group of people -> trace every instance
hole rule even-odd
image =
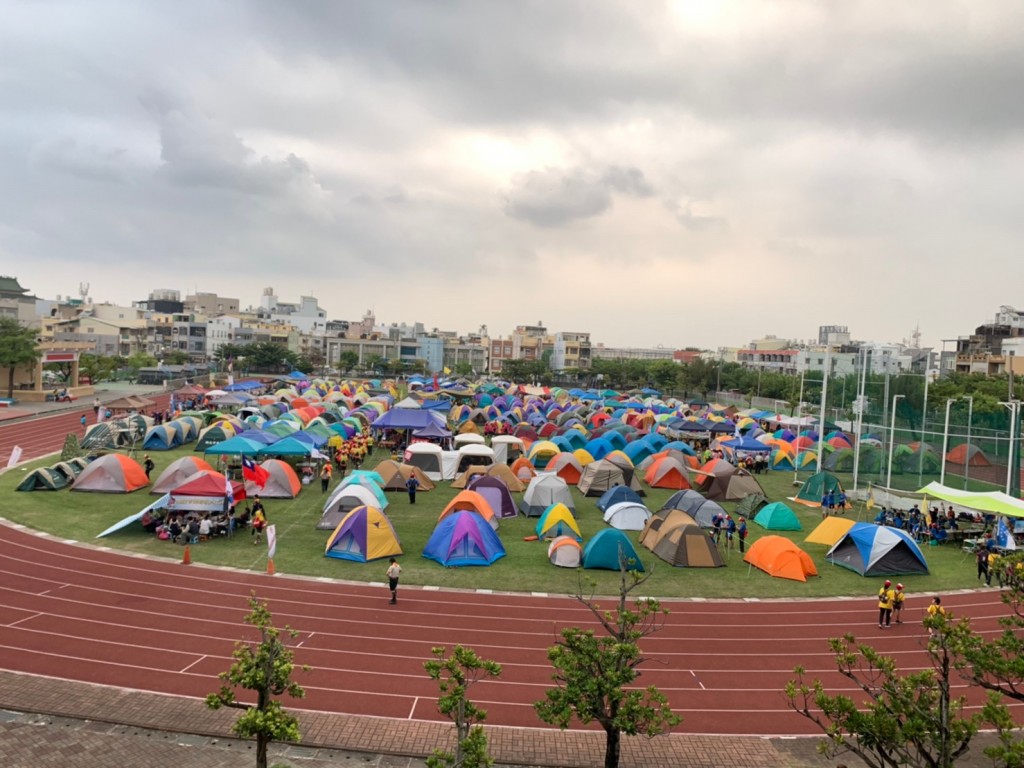
[[[878,594],[878,627],[884,629],[890,629],[893,623],[902,625],[902,613],[906,598],[903,583],[896,583],[895,588],[890,580],[886,579]],[[935,596],[926,612],[927,617],[945,616],[946,612],[940,596]],[[929,635],[935,635],[935,627],[929,626]]]
[[[821,504],[822,517],[825,518],[831,515],[844,514],[848,506],[848,498],[846,493],[840,488],[825,491],[822,497]]]
[[[145,513],[141,521],[145,530],[155,534],[159,539],[176,543],[191,544],[221,536],[231,535],[238,530],[249,528],[253,537],[253,544],[262,542],[262,534],[267,525],[266,511],[258,494],[242,508],[233,507],[227,512],[219,514],[194,511],[172,511],[165,518],[156,513]]]
[[[738,542],[739,553],[745,553],[745,541],[748,535],[748,530],[745,518],[741,516],[736,520],[729,514],[718,513],[712,517],[712,531],[711,535],[716,544],[720,544],[724,533],[726,549],[732,549],[734,541]]]

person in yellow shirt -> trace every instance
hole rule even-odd
[[[878,624],[879,628],[891,628],[892,613],[895,600],[895,592],[892,588],[892,584],[890,580],[886,580],[883,585],[878,594],[879,622]]]
[[[893,617],[896,624],[902,624],[901,616],[904,605],[905,598],[904,587],[901,583],[897,583],[894,595],[893,608]]]
[[[927,611],[927,618],[931,618],[939,615],[943,616],[947,615],[945,609],[941,604],[941,596],[935,596],[931,605],[928,606]],[[934,627],[929,627],[929,636],[933,636],[936,631]]]

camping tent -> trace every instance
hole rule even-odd
[[[992,464],[978,446],[965,443],[952,448],[946,455],[946,461],[950,463],[963,466],[964,465],[976,467],[985,466],[989,466]]]
[[[653,514],[638,537],[638,543],[651,550],[658,539],[662,527],[666,530],[684,525],[697,525],[696,521],[690,514],[678,509],[663,509]]]
[[[789,539],[775,535],[768,535],[760,538],[753,542],[744,558],[745,562],[766,572],[771,576],[806,582],[808,576],[818,576],[817,571],[810,556]]]
[[[301,490],[302,485],[294,469],[284,461],[277,459],[266,459],[259,465],[269,474],[262,487],[247,478],[244,483],[245,492],[247,496],[258,495],[265,498],[295,498]]]
[[[16,491],[58,490],[66,487],[68,483],[68,478],[53,467],[43,467],[30,472],[16,487]]]
[[[462,490],[451,499],[440,515],[439,520],[460,511],[472,511],[477,513],[487,520],[493,529],[498,529],[499,519],[485,498],[477,492],[469,490]]]
[[[488,466],[494,463],[494,450],[488,446],[480,444],[471,443],[462,446],[458,449],[457,454],[456,473],[464,472],[470,465]]]
[[[376,499],[376,503],[373,505],[381,509],[386,509],[389,503],[386,495],[378,483],[364,476],[358,476],[353,473],[343,478],[341,482],[336,486],[331,496],[340,496],[344,489],[357,485],[363,487],[372,493]]]
[[[515,502],[507,486],[498,478],[488,475],[480,475],[472,479],[467,489],[481,495],[499,518],[516,517],[518,513]]]
[[[626,501],[641,502],[641,496],[631,489],[625,486],[614,486],[601,495],[597,502],[597,507],[602,513],[614,504]]]
[[[107,454],[91,462],[82,472],[72,485],[72,491],[115,493],[130,493],[146,486],[149,482],[142,467],[134,460],[120,454]]]
[[[425,547],[423,556],[436,561],[447,567],[476,566],[489,565],[505,555],[505,550],[497,534],[482,516],[472,511],[459,511],[445,517],[438,522]]]
[[[773,502],[764,507],[759,511],[754,519],[755,523],[768,530],[780,530],[791,531],[802,530],[802,525],[794,512],[782,502]]]
[[[377,496],[368,488],[358,483],[354,483],[335,491],[324,505],[321,518],[316,527],[320,530],[334,530],[347,513],[360,506],[367,506],[381,508]]]
[[[439,445],[428,442],[419,442],[409,445],[404,454],[405,463],[419,468],[431,481],[439,481],[443,479],[443,452]]]
[[[691,488],[684,469],[684,465],[676,458],[666,455],[655,460],[646,470],[644,479],[650,487],[683,490]]]
[[[545,472],[552,473],[557,475],[570,485],[575,485],[579,482],[584,470],[578,459],[572,453],[560,452],[552,456],[544,469]]]
[[[808,543],[824,544],[831,547],[844,536],[855,523],[852,519],[835,515],[824,518],[804,540]]]
[[[622,531],[612,528],[608,528],[600,531],[588,542],[583,552],[583,568],[588,569],[604,569],[620,571],[620,563],[624,563],[627,570],[636,571],[645,571],[644,566],[630,539]]]
[[[747,496],[739,502],[738,502],[733,512],[738,516],[746,517],[748,519],[753,520],[762,508],[768,504],[767,498],[761,494],[752,494]]]
[[[681,567],[724,567],[726,563],[714,542],[706,532],[695,524],[669,525],[663,524],[658,531],[650,548],[655,555],[671,565]],[[673,514],[684,515],[677,511]]]
[[[582,535],[571,511],[563,504],[554,504],[542,514],[535,527],[536,535],[542,539],[552,539],[560,536],[573,535],[582,542]]]
[[[604,522],[619,530],[642,531],[652,514],[643,504],[638,502],[625,501],[614,504],[605,511],[603,516]]]
[[[325,557],[365,562],[403,554],[400,543],[389,518],[378,507],[360,506],[351,511],[341,520],[328,539],[325,549]]]
[[[573,568],[579,567],[582,559],[582,546],[574,536],[559,536],[552,540],[548,548],[548,559],[552,564],[560,567]]]
[[[575,514],[575,506],[573,498],[568,486],[561,478],[551,474],[539,474],[531,480],[519,504],[519,509],[526,517],[539,517],[549,507],[554,504],[562,503]]]
[[[524,442],[519,438],[511,435],[499,435],[491,439],[491,446],[494,451],[494,460],[496,464],[509,465],[521,456],[525,450]]]
[[[672,495],[666,502],[661,511],[676,509],[686,512],[694,518],[700,527],[709,528],[713,527],[713,516],[720,514],[724,517],[726,513],[723,507],[717,503],[707,499],[697,491],[691,490],[684,490]]]
[[[748,495],[758,493],[763,495],[763,490],[755,478],[747,471],[736,467],[730,464],[723,459],[714,459],[694,473],[696,477],[695,487],[709,500],[723,501],[740,500]]]
[[[908,574],[928,574],[929,570],[923,554],[914,540],[905,532],[899,529],[867,523],[857,523],[826,553],[826,559],[830,562],[853,570],[863,576],[874,576]]]
[[[163,470],[151,488],[151,494],[162,494],[168,492],[182,483],[188,478],[200,471],[205,470],[213,471],[214,467],[201,458],[192,456],[185,456],[174,461]]]
[[[212,470],[202,470],[187,478],[184,482],[169,491],[167,508],[171,510],[181,509],[214,512],[227,511],[231,498],[236,502],[247,498],[242,483],[227,480],[223,474]]]
[[[820,508],[823,496],[828,492],[837,493],[842,492],[842,486],[838,478],[829,472],[823,471],[816,473],[807,479],[800,488],[793,501],[807,506]]]
[[[585,467],[577,486],[580,493],[586,496],[598,497],[614,486],[627,486],[640,495],[644,495],[642,489],[634,474],[632,469],[624,469],[611,461],[605,459],[592,462]]]
[[[381,478],[381,488],[386,491],[407,491],[407,481],[414,475],[419,483],[417,490],[421,492],[427,492],[434,489],[435,485],[420,468],[413,465],[403,464],[387,459],[376,465],[375,470]]]

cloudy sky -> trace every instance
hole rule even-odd
[[[40,296],[69,295],[87,281],[94,299],[127,304],[158,288],[211,291],[254,305],[267,285],[285,301],[314,294],[332,318],[355,319],[372,307],[379,320],[468,332],[485,323],[493,336],[540,321],[553,331],[590,331],[595,342],[665,347],[742,345],[765,334],[809,339],[820,324],[847,324],[855,338],[898,342],[919,324],[926,344],[938,345],[992,319],[1000,303],[1024,307],[1023,102],[1024,4],[981,0],[675,2],[590,0],[407,0],[164,2],[7,0],[0,25],[0,269]]]

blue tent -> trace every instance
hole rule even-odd
[[[583,552],[583,568],[588,569],[604,569],[620,571],[620,556],[625,559],[627,570],[645,571],[644,566],[631,541],[622,531],[614,528],[608,528],[597,533],[586,545]]]
[[[230,439],[208,447],[205,452],[217,455],[254,455],[260,451],[264,446],[260,443],[250,439],[244,435],[239,435]]]
[[[178,446],[182,443],[182,433],[174,426],[169,424],[155,426],[149,429],[144,439],[143,445],[143,449],[149,451],[159,451],[170,450]],[[184,429],[183,425],[180,429]]]
[[[487,566],[504,556],[506,552],[497,534],[480,514],[470,511],[461,511],[446,516],[438,522],[425,547],[423,557],[434,560],[448,567],[475,566]]]
[[[261,446],[258,453],[263,456],[310,456],[315,448],[309,442],[301,440],[294,435],[279,440],[269,445]],[[227,443],[222,443],[221,447]]]
[[[722,446],[734,451],[744,451],[748,453],[757,452],[769,453],[773,447],[763,443],[752,437],[746,436],[731,440],[723,441]]]
[[[610,488],[601,495],[597,502],[597,507],[602,513],[615,503],[625,502],[644,503],[639,494],[627,486],[623,485],[618,485]]]
[[[914,540],[904,531],[894,528],[867,523],[857,523],[826,553],[826,560],[855,571],[863,576],[874,576],[908,574],[928,574],[929,570],[923,554]]]

